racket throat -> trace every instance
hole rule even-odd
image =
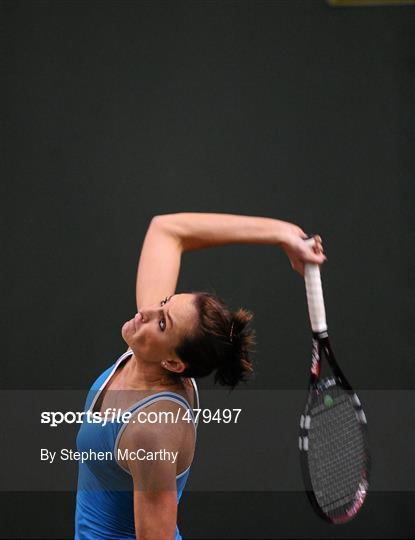
[[[320,376],[321,366],[321,345],[319,339],[315,336],[313,336],[312,345],[312,354],[310,372],[310,386],[315,386]]]

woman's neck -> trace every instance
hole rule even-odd
[[[163,369],[160,365],[146,363],[136,357],[134,352],[127,362],[124,371],[126,385],[131,389],[136,389],[140,390],[162,388],[176,388],[182,385],[180,377],[173,377],[168,371]]]

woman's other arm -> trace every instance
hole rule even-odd
[[[175,536],[177,520],[177,492],[176,479],[179,455],[181,448],[181,443],[188,427],[188,423],[165,423],[161,421],[155,424],[145,422],[128,426],[121,438],[119,449],[123,452],[128,452],[131,457],[127,459],[128,467],[133,479],[134,491],[134,516],[136,535],[137,540],[174,540]],[[173,403],[161,401],[148,407],[146,411],[156,413],[172,411],[175,417],[179,406]],[[136,455],[140,458],[135,460]]]

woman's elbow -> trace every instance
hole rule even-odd
[[[169,234],[176,237],[180,237],[180,225],[177,219],[177,214],[161,214],[153,216],[151,220],[149,227],[149,229]]]

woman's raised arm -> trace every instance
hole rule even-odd
[[[155,304],[159,302],[165,297],[174,294],[176,288],[180,267],[181,257],[183,250],[180,238],[175,235],[169,226],[165,216],[156,216],[152,220],[146,234],[140,256],[138,267],[136,285],[136,301],[138,310]]]
[[[179,275],[181,256],[183,252],[193,250],[235,243],[269,244],[280,245],[289,257],[292,267],[302,274],[304,262],[323,263],[325,259],[322,250],[320,237],[316,237],[315,245],[311,246],[303,241],[306,235],[302,229],[296,225],[272,218],[209,213],[178,213],[158,216],[154,217],[147,232],[141,253],[137,275],[137,304],[138,308],[153,304],[174,293]]]

